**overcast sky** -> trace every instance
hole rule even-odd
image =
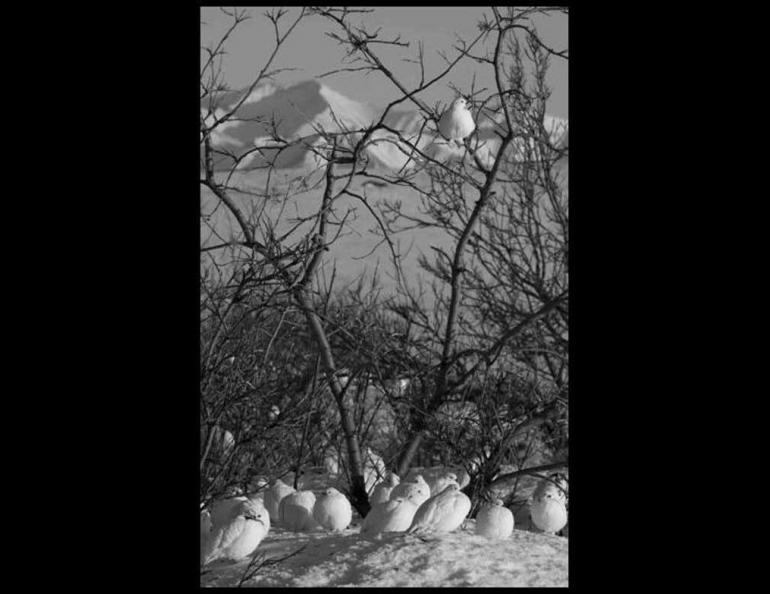
[[[491,16],[491,9],[482,7],[377,7],[373,13],[355,16],[354,22],[365,21],[369,32],[381,27],[380,37],[389,39],[401,34],[401,41],[410,42],[410,48],[396,48],[388,46],[374,46],[384,63],[411,88],[419,83],[419,65],[405,62],[402,58],[417,58],[417,40],[423,40],[425,48],[426,79],[431,78],[446,65],[436,50],[442,50],[450,60],[458,54],[452,47],[458,36],[469,42],[479,34],[477,23],[485,12]],[[345,53],[338,43],[323,33],[334,30],[334,24],[318,16],[304,18],[289,37],[273,63],[273,67],[291,67],[299,70],[278,75],[277,82],[284,85],[314,77],[343,66],[341,61]],[[229,39],[224,65],[226,79],[231,88],[247,87],[264,64],[274,46],[273,26],[263,15],[265,7],[247,8],[252,18],[239,26]],[[381,74],[342,73],[326,77],[321,81],[352,99],[381,106],[400,95],[393,83]],[[430,106],[439,101],[446,104],[454,98],[449,81],[468,93],[475,73],[477,88],[495,88],[490,65],[483,66],[464,59],[450,74],[420,95]],[[567,87],[568,61],[552,56],[547,82],[553,92],[546,110],[556,116],[567,118],[568,102]],[[560,14],[536,19],[536,26],[544,43],[558,50],[567,48],[567,15]],[[201,43],[205,46],[217,42],[232,21],[217,8],[203,7],[201,11]],[[281,21],[283,31],[298,15],[300,7],[290,7],[289,12]]]

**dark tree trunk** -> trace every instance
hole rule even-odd
[[[336,141],[332,150],[331,159],[327,166],[326,175],[326,184],[322,201],[318,237],[320,241],[301,280],[296,287],[294,294],[297,302],[304,311],[310,331],[318,345],[321,365],[325,373],[339,410],[342,429],[347,445],[351,478],[351,503],[363,518],[367,515],[370,508],[363,475],[364,467],[354,422],[343,398],[343,388],[336,374],[336,368],[330,343],[319,316],[313,307],[308,288],[311,279],[321,259],[322,244],[326,236],[326,218],[331,200],[334,181],[334,164],[336,156]]]
[[[403,449],[399,457],[396,474],[400,477],[405,477],[409,470],[413,459],[418,452],[423,439],[424,421],[422,418],[417,418],[412,433],[412,438]]]

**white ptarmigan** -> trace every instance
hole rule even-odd
[[[533,494],[530,509],[531,518],[536,527],[546,533],[554,534],[562,529],[567,523],[567,508],[566,480],[562,474],[557,473],[546,479],[542,480]]]
[[[326,489],[322,495],[316,499],[313,509],[313,517],[317,523],[325,529],[340,532],[346,529],[350,524],[352,520],[352,508],[346,496],[333,487]]]
[[[403,532],[409,528],[416,512],[420,505],[410,498],[397,497],[398,498],[374,505],[363,521],[361,529],[361,534],[372,535],[387,532]]]
[[[421,504],[415,515],[412,523],[407,532],[412,533],[450,532],[461,526],[471,508],[471,501],[466,495],[459,491],[459,486],[455,483],[449,485],[440,493]]]
[[[247,497],[243,496],[237,496],[218,500],[212,503],[210,507],[210,514],[211,530],[215,529],[226,520],[229,518],[232,511],[237,504],[247,500]]]
[[[442,114],[438,126],[440,134],[446,139],[460,143],[474,131],[476,126],[471,113],[467,106],[467,101],[462,97],[458,97],[453,102],[449,108]]]
[[[327,473],[331,475],[337,476],[339,473],[339,463],[337,455],[333,454],[327,454],[324,458],[324,467]]]
[[[459,488],[459,484],[457,480],[457,475],[453,472],[448,472],[443,474],[437,478],[432,482],[427,483],[429,484],[431,494],[438,494],[442,492],[445,488],[451,484],[457,484]]]
[[[264,504],[268,511],[272,522],[276,523],[280,522],[280,512],[279,507],[282,499],[296,491],[293,487],[289,486],[280,479],[276,479],[270,488],[266,491],[263,499]]]
[[[281,500],[279,507],[279,514],[281,525],[295,532],[315,530],[320,527],[313,517],[313,509],[316,501],[316,497],[312,491],[298,491],[288,495]]]
[[[201,550],[201,565],[205,565],[217,560],[223,560],[238,561],[251,554],[268,533],[270,526],[269,514],[264,507],[253,501],[239,501],[237,505],[230,510],[230,514],[219,526],[215,526],[202,545]]]
[[[486,504],[482,505],[476,517],[475,533],[491,539],[506,539],[511,535],[514,527],[514,518],[512,512],[503,506],[503,502],[497,498],[492,504]]]
[[[376,485],[369,499],[369,501],[372,506],[386,502],[390,499],[391,492],[400,482],[398,475],[391,473],[385,481]]]
[[[393,488],[390,494],[390,500],[394,500],[398,498],[406,498],[410,499],[419,505],[428,500],[431,495],[430,487],[421,475],[417,475],[413,482],[403,482]]]

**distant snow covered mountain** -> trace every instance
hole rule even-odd
[[[371,105],[350,99],[315,80],[307,80],[286,88],[269,83],[258,85],[240,107],[233,118],[218,126],[211,135],[214,147],[240,158],[247,153],[237,168],[246,171],[273,161],[278,169],[302,169],[316,167],[324,161],[316,152],[322,153],[326,143],[319,131],[334,132],[361,130],[379,119],[383,111]],[[464,149],[446,141],[438,135],[432,123],[425,125],[422,115],[417,110],[389,112],[384,123],[418,146],[426,154],[441,162],[463,157]],[[378,130],[372,136],[364,150],[371,161],[384,168],[395,171],[415,163],[408,146],[398,141],[396,136],[385,130]],[[209,124],[229,111],[241,100],[246,89],[219,94],[214,98],[204,98],[201,102],[201,113]],[[495,154],[500,141],[494,133],[495,121],[482,119],[478,124],[479,156],[486,162]],[[555,142],[566,147],[568,124],[566,120],[546,115],[544,124]],[[216,154],[215,170],[229,170],[235,162],[232,157]],[[281,151],[271,133],[273,121],[281,139],[293,144]],[[357,142],[362,135],[353,133],[342,141],[348,145]]]

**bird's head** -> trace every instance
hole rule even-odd
[[[455,99],[453,103],[453,107],[456,108],[466,108],[467,110],[467,106],[468,102],[467,101],[464,97],[460,96]]]
[[[408,498],[414,501],[420,499],[424,499],[428,494],[425,489],[421,486],[409,491]]]
[[[242,515],[247,520],[251,520],[260,523],[264,526],[266,526],[266,521],[267,511],[258,506],[248,504],[251,502],[244,502],[243,506],[240,506],[238,515]]]

